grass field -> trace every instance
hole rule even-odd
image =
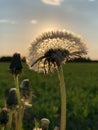
[[[63,66],[64,70],[64,74],[66,87],[67,91],[67,130],[97,130],[98,128],[98,63],[68,63]],[[32,104],[33,104],[32,108],[28,109],[25,115],[26,118],[24,119],[25,125],[24,124],[25,128],[30,128],[26,130],[32,130],[31,126],[35,126],[33,120],[35,117],[38,121],[39,120],[43,117],[49,118],[51,122],[50,125],[50,129],[48,130],[53,130],[54,125],[59,125],[60,115],[60,101],[59,86],[59,82],[56,71],[52,74],[45,75],[41,73],[39,74],[33,71],[29,70],[28,66],[25,64],[23,64],[23,71],[19,78],[20,84],[23,79],[27,78],[30,80],[30,84],[34,94],[35,95],[32,100]],[[15,87],[14,84],[13,76],[9,73],[9,63],[2,63],[1,61],[0,66],[0,107],[2,107],[5,105],[6,93],[10,88]]]

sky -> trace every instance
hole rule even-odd
[[[22,56],[26,56],[28,52],[28,48],[32,41],[42,33],[47,31],[56,30],[68,30],[73,32],[83,37],[83,38],[87,45],[88,51],[88,56],[92,59],[98,59],[98,0],[0,0],[0,56],[9,55],[13,55],[13,53],[17,52],[21,54]]]

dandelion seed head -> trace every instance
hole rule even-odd
[[[36,71],[44,71],[48,72],[57,67],[62,63],[67,62],[65,61],[71,60],[75,58],[78,58],[86,54],[87,54],[86,47],[85,43],[81,37],[71,32],[65,31],[65,30],[63,31],[53,31],[44,33],[34,40],[31,45],[29,49],[29,54],[27,58],[27,62],[30,68]]]

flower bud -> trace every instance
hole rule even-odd
[[[60,127],[56,126],[55,125],[54,130],[59,130],[59,128]]]
[[[15,75],[17,75],[21,73],[22,71],[22,65],[20,55],[21,54],[15,53],[12,58],[12,61],[9,68],[10,68],[10,72]]]
[[[11,88],[9,92],[9,93],[6,103],[7,103],[7,107],[11,109],[12,109],[17,105],[18,105],[17,95],[16,92],[16,88]]]
[[[49,124],[50,123],[49,119],[45,118],[42,118],[41,121],[41,126],[42,130],[48,130]]]
[[[30,97],[30,90],[29,79],[24,79],[22,82],[20,87],[21,97],[27,99]]]
[[[2,108],[1,112],[0,113],[0,124],[2,125],[6,125],[8,121],[9,117],[7,108]]]

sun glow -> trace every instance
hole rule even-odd
[[[56,23],[52,24],[54,23],[51,24],[47,23],[41,27],[40,30],[40,34],[44,32],[53,31],[54,30],[58,30],[62,28],[60,24]]]

